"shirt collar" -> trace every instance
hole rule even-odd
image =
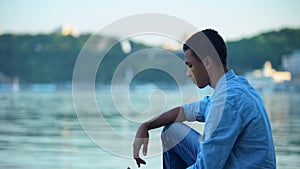
[[[221,89],[226,89],[226,82],[229,80],[234,78],[235,76],[236,78],[236,75],[233,70],[230,70],[228,71],[222,76],[221,77],[218,81],[215,88],[213,96],[214,96],[216,92],[220,90],[221,91],[223,90]]]
[[[215,89],[220,88],[218,87],[224,83],[224,82],[229,80],[235,77],[236,76],[233,70],[230,70],[228,71],[222,76],[221,77],[218,81],[216,85]]]

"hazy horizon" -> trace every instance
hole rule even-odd
[[[262,1],[256,0],[247,2],[230,0],[225,2],[212,2],[198,1],[191,4],[185,2],[161,1],[141,2],[134,0],[124,2],[115,0],[109,1],[99,1],[93,0],[87,1],[79,0],[74,2],[69,0],[63,1],[56,0],[50,1],[26,0],[0,0],[0,33],[33,34],[45,34],[50,33],[62,25],[67,23],[79,33],[95,33],[104,27],[118,20],[128,16],[145,13],[156,13],[170,15],[185,20],[199,29],[212,28],[218,30],[223,37],[228,41],[236,40],[247,37],[253,36],[262,32],[277,30],[284,28],[296,28],[300,27],[299,13],[300,1],[294,0],[289,1],[279,0],[270,0]]]

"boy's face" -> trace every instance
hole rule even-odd
[[[193,56],[193,52],[189,49],[185,51],[185,62],[188,67],[187,73],[186,73],[188,77],[190,77],[195,84],[200,88],[203,88],[210,84],[209,76],[205,67],[201,62],[200,59],[194,58],[198,56]]]

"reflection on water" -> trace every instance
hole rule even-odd
[[[273,134],[274,139],[276,147],[277,160],[278,168],[299,168],[300,164],[300,134],[299,136],[300,130],[300,111],[299,107],[300,103],[300,97],[299,93],[287,93],[282,92],[278,93],[274,93],[264,94],[263,97],[267,110],[268,110],[270,119],[272,124]]]
[[[0,93],[0,168],[24,168],[28,169],[43,168],[59,168],[66,169],[89,168],[128,168],[126,167],[136,168],[133,160],[129,158],[124,158],[110,153],[102,149],[91,140],[82,129],[75,113],[71,92],[67,91],[60,91],[51,93],[41,92]],[[273,129],[273,135],[276,147],[278,169],[283,169],[296,168],[300,166],[300,113],[299,109],[300,101],[299,93],[282,93],[268,93],[262,94],[271,122]],[[107,121],[112,127],[116,131],[127,137],[133,137],[138,124],[128,120],[133,115],[119,115],[111,102],[104,93],[97,98],[99,105],[106,105],[101,107]],[[111,145],[131,154],[131,146],[122,146],[122,141],[115,137],[105,137],[105,130],[97,129],[93,131],[99,135],[98,139],[104,140]],[[149,104],[143,105],[145,100],[138,92],[130,95],[131,98],[136,104],[137,109],[145,109],[149,108]],[[171,107],[178,104],[178,94],[172,91],[168,91],[164,99],[169,101],[167,108]],[[161,168],[161,157],[158,156],[147,159],[148,164],[145,168]],[[156,142],[149,146],[160,150],[159,140],[159,134],[160,130],[151,131],[151,137],[155,137]],[[86,116],[94,122],[92,113]],[[159,100],[154,97],[153,102]],[[190,101],[196,99],[190,97]],[[123,145],[131,145],[130,142]],[[139,121],[138,117],[135,121]]]

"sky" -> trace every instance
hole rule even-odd
[[[147,13],[157,13],[166,14],[180,18],[194,25],[200,30],[206,28],[212,28],[218,30],[225,40],[234,40],[255,35],[259,33],[274,30],[278,30],[285,27],[300,28],[300,0],[294,0],[209,0],[187,0],[174,2],[174,0],[153,0],[149,1],[133,0],[43,0],[0,0],[0,29],[1,33],[28,33],[32,34],[53,32],[57,28],[65,23],[69,23],[73,27],[80,33],[85,33],[87,32],[94,33],[109,24],[122,18],[136,14]]]

